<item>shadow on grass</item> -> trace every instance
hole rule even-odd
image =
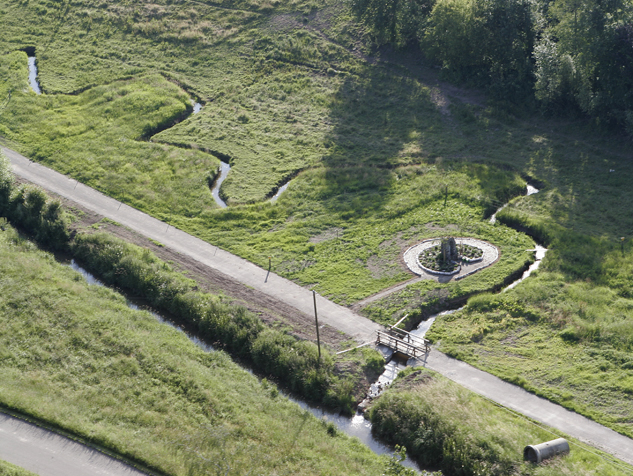
[[[345,216],[360,216],[379,210],[390,197],[390,191],[398,177],[395,169],[409,165],[421,164],[427,155],[424,137],[428,130],[444,127],[439,112],[431,100],[428,89],[409,77],[391,74],[386,67],[366,65],[358,76],[349,74],[333,98],[329,118],[333,127],[325,142],[328,151],[322,161],[326,168],[326,186],[323,192],[323,198],[336,198],[330,203]]]

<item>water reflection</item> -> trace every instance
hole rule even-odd
[[[276,202],[279,197],[287,188],[290,182],[289,180],[288,182],[281,186],[278,190],[273,196],[270,200],[271,204],[272,203]]]
[[[35,93],[39,95],[41,94],[41,90],[38,83],[37,78],[38,72],[36,64],[36,60],[35,56],[28,57],[29,77],[29,82],[31,87]]]
[[[193,106],[193,114],[196,114],[200,112],[202,108],[202,106],[200,103],[196,102],[195,102]]]

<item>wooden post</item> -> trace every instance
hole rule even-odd
[[[313,293],[314,309],[315,315],[316,331],[317,335],[318,351],[318,356],[319,362],[320,364],[321,356],[320,337],[317,310],[316,297],[316,293],[313,289]]]

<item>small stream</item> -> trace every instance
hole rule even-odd
[[[226,208],[227,206],[226,202],[220,197],[220,188],[223,182],[226,178],[231,168],[230,164],[221,161],[220,166],[220,173],[213,182],[213,186],[211,192],[214,199],[217,204],[222,208]]]
[[[396,377],[399,371],[407,367],[405,365],[399,364],[390,367],[389,364],[385,367],[385,371],[379,378],[377,384],[372,385],[367,397],[372,398],[379,396],[382,391],[391,384]],[[548,250],[543,246],[536,244],[534,251],[535,253],[535,262],[523,273],[521,277],[502,289],[501,293],[513,288],[530,276],[532,272],[538,269],[545,255]],[[465,306],[456,309],[443,311],[432,315],[428,318],[420,323],[417,327],[409,333],[423,339],[437,318],[462,310]],[[532,195],[538,193],[538,189],[528,184],[527,187],[526,195]],[[496,214],[508,205],[506,203],[491,216],[490,223],[496,223]]]
[[[275,203],[281,194],[288,188],[290,181],[288,181],[279,188],[275,194],[271,197],[270,201],[271,203]]]
[[[220,189],[223,182],[226,178],[228,174],[231,169],[231,165],[225,162],[221,162],[220,167],[220,172],[214,181],[211,191],[213,197],[216,203],[222,208],[227,208],[227,204],[220,196]],[[270,203],[275,203],[280,196],[288,187],[290,183],[290,179],[289,181],[282,185],[277,191],[270,199]]]
[[[28,58],[29,78],[29,82],[31,87],[36,94],[41,95],[41,90],[37,79],[38,73],[36,62],[36,56],[29,56]]]
[[[304,409],[310,411],[316,418],[325,420],[334,424],[342,432],[350,436],[355,437],[377,454],[393,455],[393,450],[373,437],[371,430],[372,424],[360,414],[350,417],[337,414],[311,405],[281,391],[284,396]],[[195,344],[204,351],[209,352],[216,351],[213,347],[152,310],[141,303],[133,301],[126,297],[128,307],[135,310],[144,310],[153,315],[160,323],[165,324],[183,333]],[[108,287],[89,272],[77,264],[72,258],[69,263],[64,263],[81,274],[88,284]],[[402,463],[406,466],[418,470],[417,464],[408,458]],[[394,368],[394,364],[388,364],[386,368]],[[254,373],[246,367],[240,366],[252,374]],[[392,380],[400,369],[394,371]]]

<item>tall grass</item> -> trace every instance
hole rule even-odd
[[[0,461],[0,475],[5,476],[33,476],[36,474],[22,468],[12,464],[5,461]]]

